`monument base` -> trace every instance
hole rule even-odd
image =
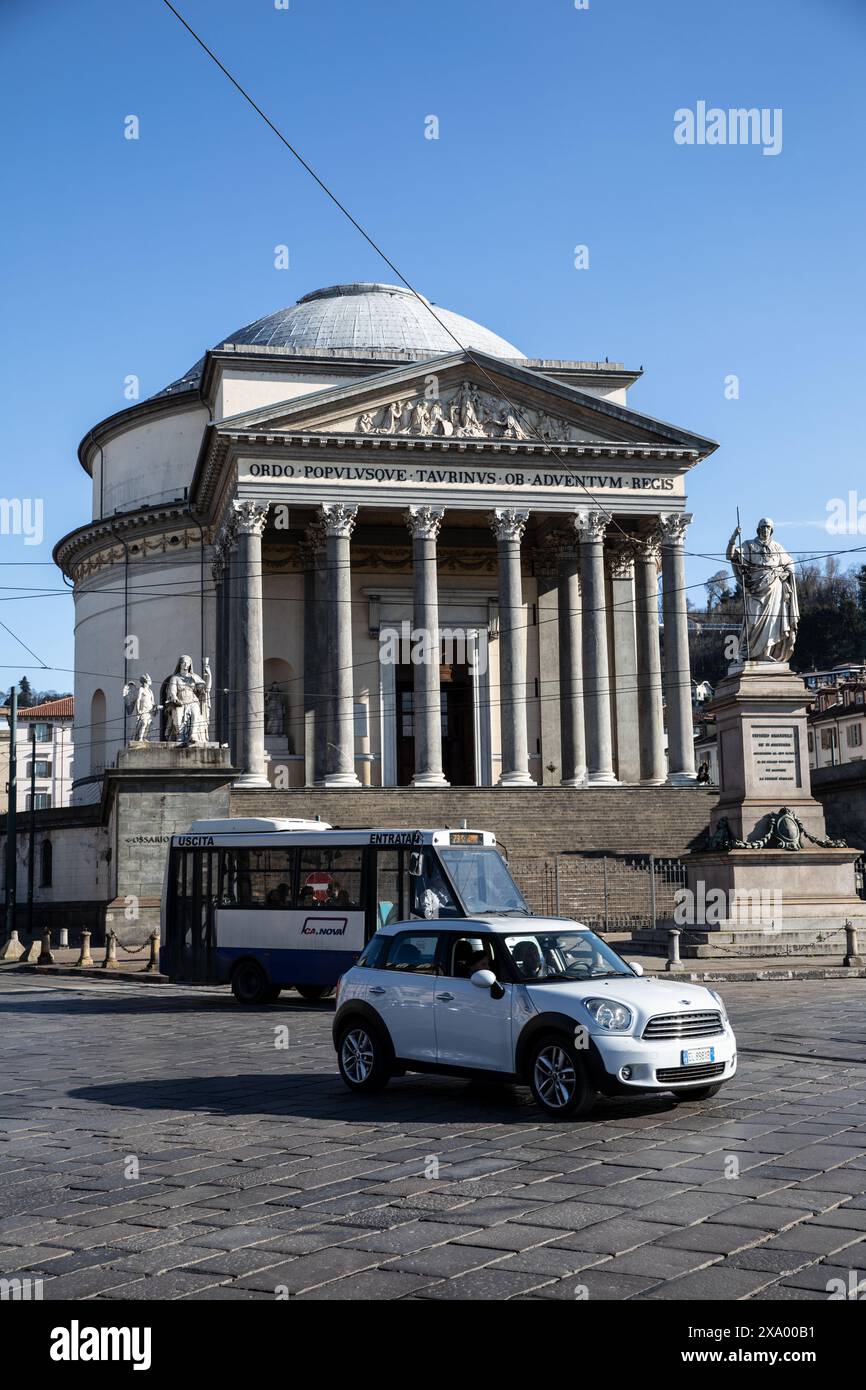
[[[854,864],[861,852],[857,849],[809,847],[793,851],[778,849],[733,849],[726,852],[696,852],[686,858],[687,886],[692,896],[686,904],[693,909],[694,925],[707,932],[738,930],[774,934],[789,929],[801,931],[841,929],[847,921],[866,926],[866,901],[855,895]]]
[[[809,695],[803,679],[781,663],[748,661],[729,670],[708,707],[715,715],[718,734],[720,797],[712,813],[709,832],[714,833],[725,820],[734,838],[746,840],[758,838],[767,831],[770,816],[784,806],[790,807],[808,833],[822,840],[826,835],[822,805],[811,796],[806,718]]]

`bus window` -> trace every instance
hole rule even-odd
[[[294,874],[297,852],[294,848],[228,849],[223,851],[220,878],[219,902],[221,906],[263,906],[292,907]]]
[[[431,850],[426,849],[412,856],[417,861],[412,866],[420,871],[410,877],[411,909],[412,917],[427,918],[463,916],[462,912],[449,886],[437,858]]]
[[[401,896],[400,863],[401,851],[379,849],[376,854],[376,930],[401,919]]]
[[[362,885],[362,849],[357,847],[305,847],[300,850],[300,862],[298,908],[330,908],[339,907],[357,910],[363,908]]]

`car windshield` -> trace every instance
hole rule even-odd
[[[482,913],[501,915],[530,916],[530,911],[499,852],[492,846],[465,848],[441,847],[438,852],[444,866],[459,896],[464,909],[470,915]]]
[[[578,981],[617,976],[633,976],[631,969],[604,941],[589,930],[561,929],[548,932],[521,933],[504,937],[505,945],[519,979],[536,983],[571,980]]]

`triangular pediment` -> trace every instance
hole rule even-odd
[[[215,422],[218,433],[335,435],[375,439],[393,438],[470,441],[483,448],[484,442],[544,444],[553,447],[570,444],[627,445],[693,450],[702,456],[717,447],[714,442],[547,377],[539,372],[478,353],[460,352],[374,374]]]

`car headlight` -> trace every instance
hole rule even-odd
[[[723,999],[716,991],[709,989],[708,992],[718,1005],[720,1010],[723,1022],[727,1022],[728,1018],[725,1005]]]
[[[592,998],[584,1001],[584,1005],[592,1017],[599,1026],[610,1031],[626,1031],[631,1027],[633,1020],[633,1011],[626,1006],[616,1001],[603,998]]]

